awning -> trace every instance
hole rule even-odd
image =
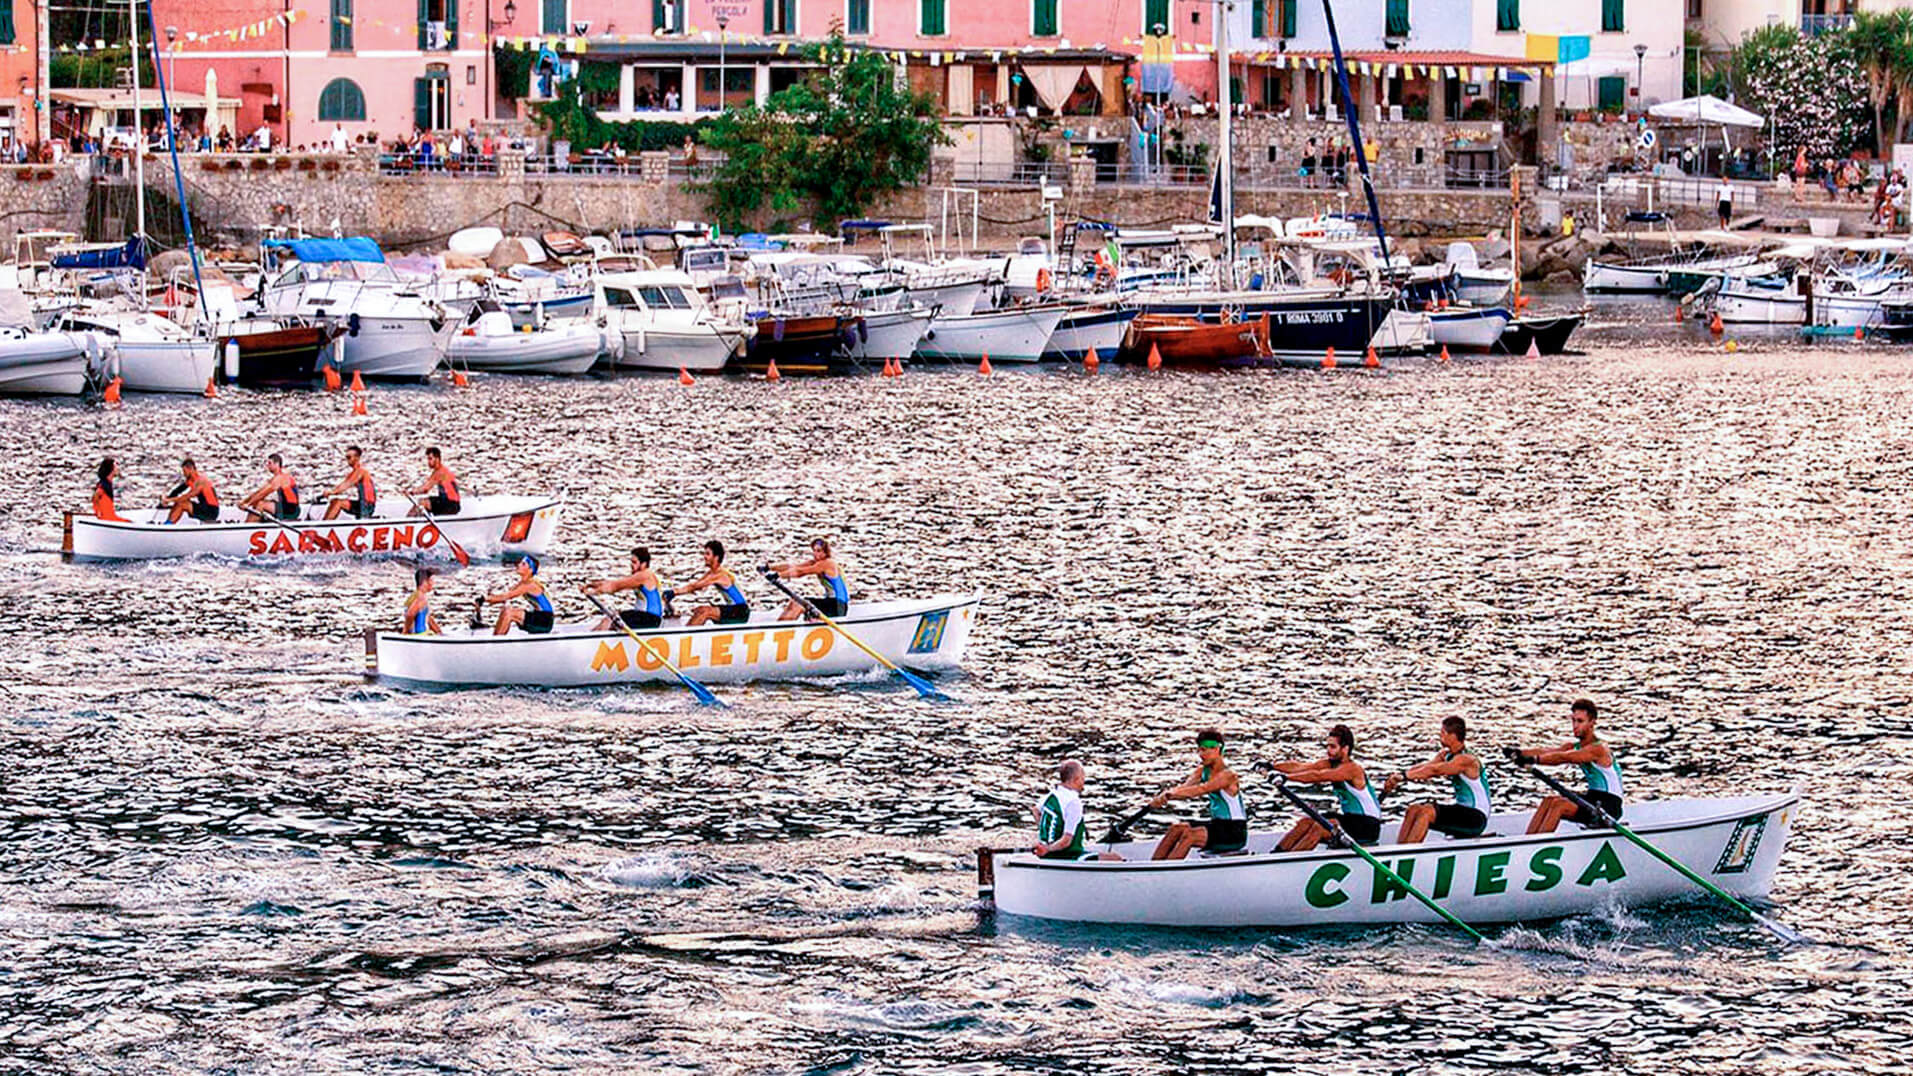
[[[268,239],[262,245],[267,247],[286,250],[300,261],[308,263],[343,262],[348,261],[382,263],[386,260],[376,242],[365,236],[337,239]]]
[[[1753,128],[1765,127],[1767,121],[1764,117],[1712,96],[1704,94],[1693,97],[1654,105],[1648,109],[1648,114],[1658,119],[1689,122],[1698,125],[1738,126]]]
[[[135,108],[134,94],[131,89],[109,88],[55,88],[47,92],[52,103],[101,110],[131,110]],[[215,109],[237,110],[242,103],[239,99],[218,97],[199,93],[169,91],[167,99],[174,111],[190,109],[206,109],[209,99]],[[137,107],[141,111],[161,111],[163,106],[157,89],[145,88],[140,93]]]

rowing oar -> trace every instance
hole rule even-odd
[[[1347,835],[1339,826],[1289,788],[1285,775],[1273,770],[1271,774],[1277,790],[1316,824],[1328,832],[1332,841],[1342,847],[1355,852],[1375,869],[1450,924],[1462,931],[1478,942],[1486,941],[1479,932],[1443,908]]]
[[[1707,880],[1622,824],[1585,798],[1537,767],[1532,758],[1516,749],[1511,747],[1503,749],[1510,759],[1551,788],[1555,793],[1572,802],[1583,816],[1598,826],[1610,828],[1661,862],[1783,940],[1793,944],[1812,944],[1812,939],[1757,911]]]
[[[401,492],[414,507],[448,544],[455,558],[461,567],[470,567],[471,557],[454,538],[439,523],[424,506],[409,493],[401,488]]]
[[[765,564],[761,569],[767,580],[791,599],[799,603],[807,614],[825,623],[868,655],[909,683],[924,698],[948,702],[948,697],[923,678],[900,667],[847,631],[843,626],[821,612],[815,604],[787,586],[777,572]]]
[[[1154,809],[1154,802],[1147,802],[1140,808],[1113,824],[1101,842],[1106,848],[1126,838],[1128,829]]]
[[[587,593],[587,597],[612,623],[630,637],[638,647],[648,650],[693,693],[700,703],[725,708],[725,704],[701,683],[691,678],[669,659],[666,653],[668,647],[652,648],[633,631],[618,614],[604,604],[598,595]]]

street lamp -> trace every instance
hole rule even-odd
[[[728,17],[721,14],[717,18],[717,24],[720,31],[720,53],[718,97],[718,111],[723,112],[726,107],[726,99],[727,93],[726,52],[727,36],[725,32],[728,22]]]
[[[1637,44],[1632,48],[1637,58],[1637,75],[1634,93],[1636,100],[1636,112],[1643,111],[1640,107],[1642,95],[1643,70],[1644,56],[1648,50],[1645,44]]]

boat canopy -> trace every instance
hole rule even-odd
[[[127,240],[123,245],[81,244],[53,248],[49,253],[51,266],[60,269],[115,269],[122,268],[143,269],[146,264],[145,245],[141,238],[136,236]]]
[[[366,237],[350,237],[337,239],[267,239],[264,246],[288,251],[301,262],[312,263],[353,261],[383,263],[386,259],[375,241]]]

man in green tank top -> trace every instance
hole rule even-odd
[[[1196,739],[1201,765],[1181,784],[1156,795],[1151,806],[1162,807],[1171,799],[1205,799],[1206,817],[1199,822],[1176,822],[1162,838],[1152,856],[1153,860],[1180,859],[1199,847],[1214,853],[1232,852],[1243,848],[1247,839],[1246,811],[1241,800],[1239,779],[1224,760],[1222,735],[1216,729],[1206,728],[1197,733]]]
[[[1448,778],[1455,793],[1455,802],[1439,804],[1421,803],[1412,805],[1404,811],[1398,843],[1420,843],[1431,829],[1455,838],[1475,838],[1485,831],[1491,809],[1486,772],[1481,760],[1466,748],[1466,721],[1457,715],[1442,720],[1439,736],[1441,747],[1429,761],[1392,774],[1384,781],[1383,794],[1390,795],[1404,782]]]
[[[1352,759],[1355,746],[1352,732],[1346,725],[1338,724],[1329,731],[1324,759],[1316,762],[1277,762],[1273,768],[1284,775],[1290,783],[1329,784],[1337,799],[1339,810],[1327,813],[1350,838],[1364,845],[1372,845],[1379,840],[1381,821],[1379,802],[1368,785],[1364,768]],[[1275,852],[1309,851],[1328,837],[1329,832],[1305,816],[1278,843]]]
[[[1575,740],[1555,749],[1535,748],[1516,751],[1516,760],[1523,765],[1578,765],[1589,786],[1583,797],[1613,819],[1620,819],[1623,808],[1620,769],[1608,747],[1597,738],[1595,726],[1598,714],[1595,702],[1578,698],[1571,705],[1571,723]],[[1579,808],[1573,801],[1561,796],[1547,796],[1537,807],[1527,830],[1529,834],[1553,833],[1561,821],[1573,821],[1584,826],[1595,825],[1594,820],[1581,818]]]
[[[1120,859],[1114,854],[1099,855],[1085,851],[1086,832],[1081,795],[1085,786],[1086,774],[1081,763],[1073,759],[1064,761],[1057,769],[1058,784],[1032,809],[1037,828],[1037,838],[1032,848],[1033,854],[1046,859]]]

